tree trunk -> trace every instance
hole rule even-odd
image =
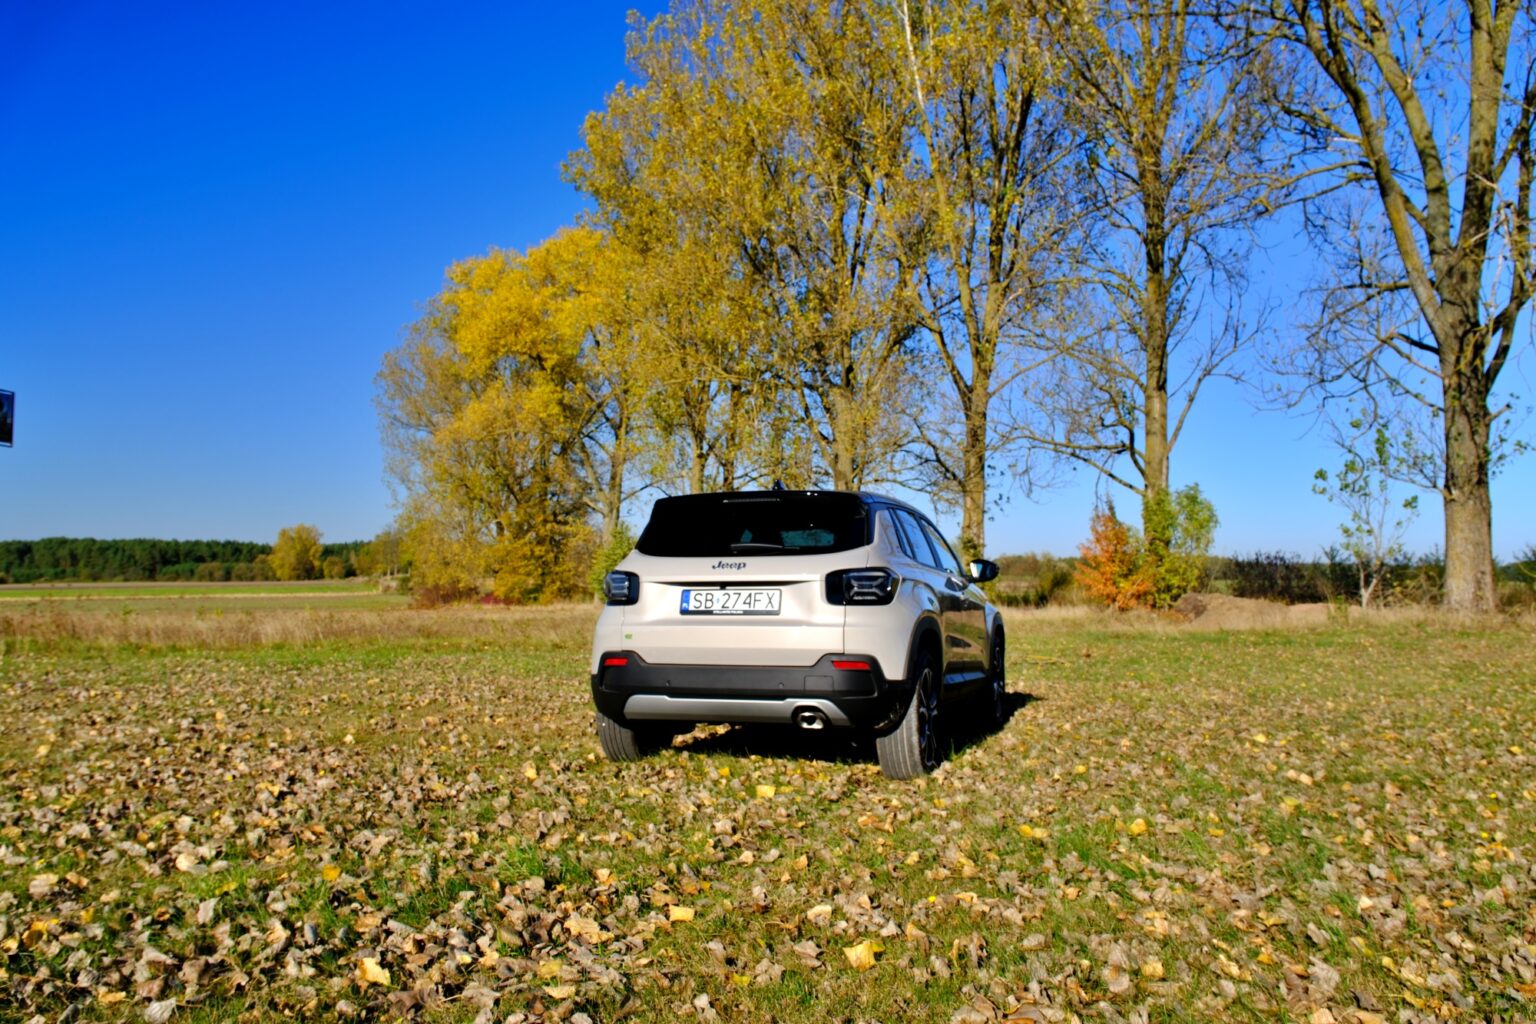
[[[1491,533],[1491,498],[1489,488],[1489,437],[1492,417],[1487,408],[1487,399],[1477,381],[1468,380],[1469,374],[1447,374],[1447,380],[1455,382],[1445,390],[1445,467],[1444,492],[1445,558],[1444,605],[1449,611],[1484,614],[1496,610]]]
[[[825,397],[831,436],[827,451],[828,467],[831,477],[832,490],[853,491],[858,489],[860,483],[856,455],[860,440],[857,433],[855,408],[857,404],[851,389],[846,386],[834,386]]]
[[[601,543],[605,545],[611,541],[620,523],[622,511],[622,493],[623,475],[621,470],[612,474],[605,489],[603,505],[601,532]]]
[[[1171,539],[1167,534],[1167,520],[1149,514],[1154,501],[1169,490],[1170,450],[1168,412],[1168,288],[1165,272],[1164,233],[1161,226],[1162,207],[1153,191],[1144,198],[1149,226],[1145,242],[1147,273],[1142,301],[1145,372],[1143,399],[1144,431],[1142,477],[1143,536],[1149,548],[1159,554],[1166,551]]]
[[[986,468],[988,421],[988,413],[985,400],[977,401],[973,399],[965,410],[962,493],[962,522],[960,544],[962,558],[967,561],[985,557]]]
[[[744,385],[733,381],[728,388],[728,423],[723,437],[717,444],[718,460],[721,473],[720,490],[728,492],[737,490],[737,462],[741,448],[741,435],[744,404],[746,400]]]
[[[628,441],[628,417],[621,416],[615,428],[615,435],[603,498],[601,543],[606,546],[612,539],[621,519],[625,478],[627,469]]]
[[[702,493],[705,487],[705,475],[707,454],[703,440],[695,434],[693,441],[689,478],[689,493],[695,494]]]
[[[1148,374],[1144,413],[1145,420],[1144,429],[1143,506],[1144,534],[1148,540],[1165,547],[1171,538],[1165,536],[1153,537],[1147,515],[1148,505],[1159,496],[1168,492],[1170,455],[1168,435],[1168,400],[1166,380],[1166,353],[1157,353],[1161,358],[1154,360],[1153,353],[1148,351]]]

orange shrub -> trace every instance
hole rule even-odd
[[[1112,503],[1096,511],[1091,519],[1089,540],[1082,544],[1075,579],[1089,597],[1119,610],[1150,606],[1154,590],[1153,580],[1145,568],[1139,541],[1127,526],[1116,517]]]

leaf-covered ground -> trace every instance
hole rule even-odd
[[[649,762],[618,767],[598,759],[583,672],[591,609],[505,613],[501,637],[403,628],[397,636],[221,650],[14,642],[0,664],[0,1019],[373,1019],[392,1014],[432,1021],[1044,1021],[1285,1020],[1345,1022],[1536,1019],[1536,672],[1530,626],[1362,625],[1285,633],[1221,633],[1022,616],[1010,618],[1011,719],[999,733],[960,732],[949,764],[917,785],[883,779],[866,748],[834,737],[704,729]]]

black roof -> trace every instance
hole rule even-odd
[[[926,514],[905,501],[871,491],[846,491],[830,489],[796,489],[780,488],[769,490],[751,490],[702,492],[692,495],[678,495],[669,497],[700,497],[708,495],[765,497],[769,498],[784,496],[812,496],[833,495],[843,497],[854,497],[867,504],[882,504],[904,509],[928,519]]]

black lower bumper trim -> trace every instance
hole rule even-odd
[[[617,721],[625,721],[624,708],[630,697],[640,695],[673,698],[680,709],[698,712],[697,722],[753,722],[773,720],[767,705],[793,707],[797,701],[831,703],[853,727],[877,729],[896,722],[910,697],[910,688],[901,680],[886,680],[875,658],[853,654],[826,655],[810,667],[651,664],[632,651],[605,652],[591,681],[594,700],[600,712]]]

